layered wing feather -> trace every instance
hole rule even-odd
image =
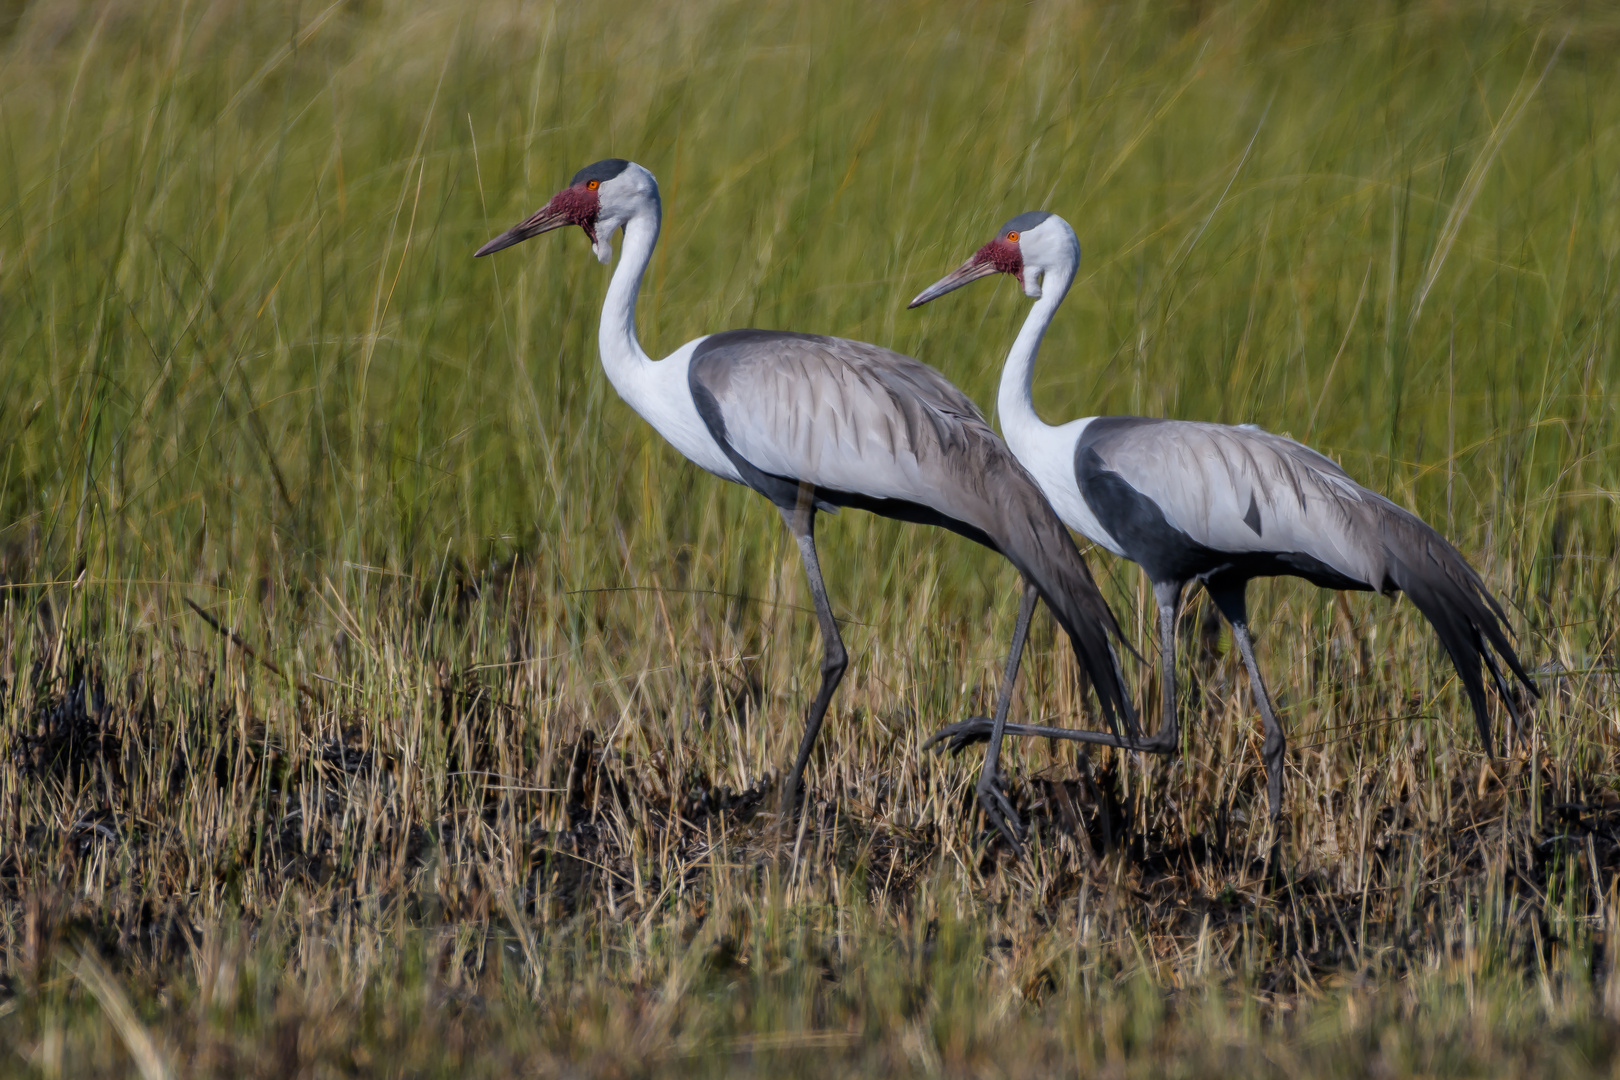
[[[935,370],[911,358],[864,343],[829,337],[758,331],[737,331],[709,337],[694,355],[688,374],[700,411],[718,415],[725,443],[762,473],[835,491],[915,502],[969,522],[979,495],[972,465],[985,463],[1000,443],[970,399]]]
[[[1381,547],[1364,527],[1368,501],[1394,506],[1356,483],[1333,461],[1293,440],[1250,427],[1137,418],[1108,418],[1092,422],[1083,436],[1105,465],[1158,507],[1168,523],[1199,544],[1223,553],[1304,553],[1368,588],[1383,589],[1385,557]]]

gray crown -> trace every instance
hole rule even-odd
[[[573,186],[589,180],[605,182],[619,176],[631,163],[624,159],[611,158],[598,161],[579,170],[572,179],[569,186]]]
[[[1003,234],[1009,231],[1024,232],[1039,225],[1051,216],[1050,212],[1044,211],[1032,211],[1023,213],[1008,220],[999,231]]]

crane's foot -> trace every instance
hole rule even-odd
[[[1006,736],[1059,739],[1173,757],[1179,750],[1177,733],[1167,726],[1146,738],[1133,738],[1112,733],[1008,723],[1002,729]],[[944,742],[944,749],[954,754],[977,742],[988,741],[994,729],[993,720],[982,716],[976,716],[941,728],[923,744],[924,751]]]
[[[996,826],[1017,856],[1022,857],[1024,853],[1023,839],[1025,828],[1011,801],[990,777],[982,777],[976,786],[978,799],[988,819]]]
[[[959,753],[968,746],[980,742],[987,742],[992,734],[994,725],[990,717],[976,716],[963,721],[943,727],[927,740],[921,748],[925,751],[942,743],[947,744],[940,748],[954,755]]]

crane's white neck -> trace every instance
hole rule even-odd
[[[1034,408],[1032,392],[1033,365],[1044,335],[1072,282],[1074,268],[1057,267],[1046,270],[1042,279],[1042,295],[1032,306],[1009,353],[1000,382],[997,406],[1003,433],[1010,443],[1015,442],[1021,433],[1044,431],[1048,426],[1041,421]]]
[[[632,400],[634,386],[652,362],[643,350],[637,337],[635,325],[635,305],[641,283],[655,247],[660,229],[660,211],[656,202],[637,210],[623,225],[624,241],[618,264],[612,276],[602,309],[599,330],[599,348],[605,372],[617,391],[627,400]]]

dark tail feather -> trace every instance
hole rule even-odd
[[[1455,665],[1471,703],[1482,746],[1494,757],[1484,677],[1487,669],[1502,696],[1516,732],[1521,724],[1516,695],[1495,662],[1498,655],[1533,699],[1540,693],[1514,650],[1505,614],[1480,578],[1455,547],[1415,516],[1398,510],[1398,516],[1385,520],[1384,545],[1389,558],[1391,584],[1404,592],[1430,622]]]
[[[1498,691],[1508,711],[1511,723],[1507,744],[1509,748],[1524,737],[1523,722],[1518,705],[1517,696],[1503,675],[1496,657],[1490,652],[1485,652],[1484,657],[1489,667]],[[1532,687],[1532,693],[1538,692]]]

